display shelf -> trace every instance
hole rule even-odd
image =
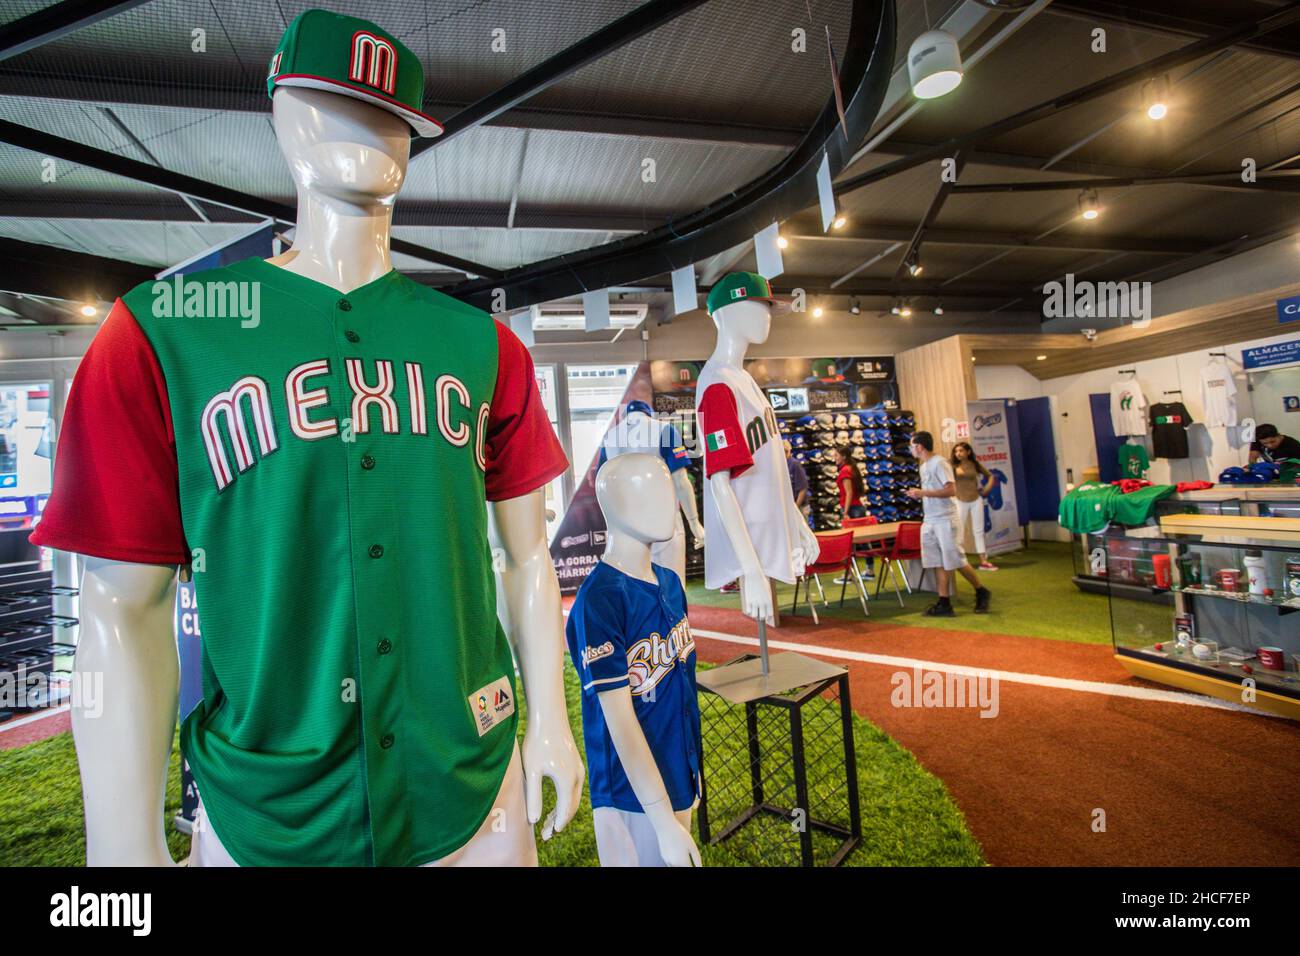
[[[1224,530],[1193,534],[1169,532],[1166,528],[1146,527],[1097,536],[1105,555],[1115,659],[1134,675],[1300,719],[1300,617],[1290,613],[1300,608],[1300,547],[1277,519],[1235,515]],[[1240,590],[1206,586],[1204,581],[1228,580],[1238,578]],[[1253,575],[1257,589],[1268,588],[1273,594],[1250,593],[1248,582]],[[1268,657],[1280,658],[1281,670],[1263,666]],[[1207,659],[1195,657],[1197,644],[1206,647]]]

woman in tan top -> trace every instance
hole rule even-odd
[[[969,523],[980,559],[979,570],[994,571],[999,569],[989,561],[985,548],[984,532],[986,517],[986,504],[985,499],[997,482],[997,478],[975,458],[972,446],[961,441],[954,446],[951,461],[954,472],[960,534],[964,535],[964,530]]]

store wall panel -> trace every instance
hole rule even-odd
[[[930,431],[935,437],[937,451],[948,454],[956,435],[944,439],[944,421],[961,422],[967,419],[967,402],[977,398],[976,382],[968,351],[958,335],[900,352],[896,357],[899,386],[905,407],[915,413],[917,429]]]

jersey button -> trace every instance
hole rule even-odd
[[[387,639],[382,639],[377,646],[377,650],[380,655],[385,655],[389,654],[392,648],[391,642]]]
[[[359,334],[353,330],[349,329],[344,332],[347,341],[351,343],[357,343],[361,340]]]
[[[380,741],[380,745],[382,749],[390,749],[395,742],[395,738],[393,734],[390,733],[383,736]]]
[[[338,308],[342,311],[347,312],[351,310],[352,306],[350,302],[347,298],[341,298],[338,303]]]
[[[383,556],[384,552],[383,546],[379,544],[374,544],[370,546],[368,553],[371,558],[379,558]]]
[[[365,470],[370,470],[374,468],[375,464],[375,459],[369,453],[362,456],[360,461],[361,467]]]

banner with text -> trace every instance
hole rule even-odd
[[[1021,524],[1017,510],[1008,421],[1009,412],[1006,402],[999,400],[967,402],[969,440],[977,460],[984,465],[997,481],[986,497],[984,533],[986,549],[990,555],[1019,549],[1022,545]]]

